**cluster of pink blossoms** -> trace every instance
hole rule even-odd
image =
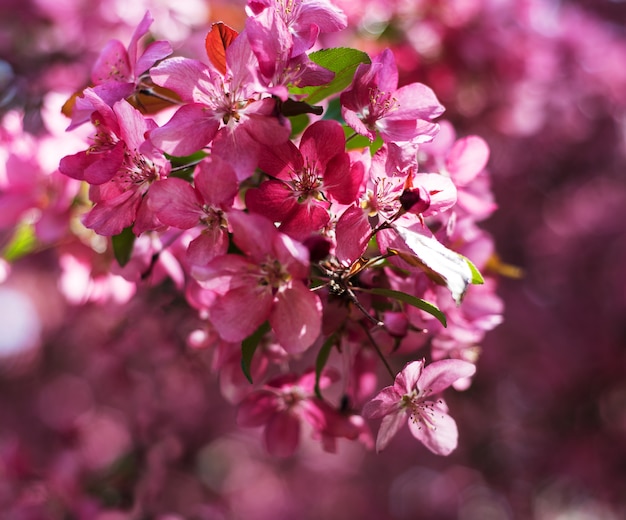
[[[90,205],[81,222],[97,234],[108,237],[116,259],[110,269],[136,283],[160,283],[167,274],[207,326],[188,337],[193,348],[211,348],[224,397],[238,406],[238,423],[263,428],[267,449],[276,456],[295,452],[303,425],[332,452],[339,437],[374,445],[365,417],[383,419],[375,446],[381,451],[407,418],[411,432],[432,451],[445,456],[457,446],[457,428],[439,394],[448,387],[468,388],[484,333],[500,323],[502,307],[487,269],[493,250],[491,238],[476,225],[495,209],[485,168],[490,154],[486,143],[477,136],[457,138],[451,124],[436,121],[445,111],[432,90],[419,82],[400,87],[394,55],[388,50],[373,58],[351,48],[314,50],[320,33],[336,32],[346,27],[345,14],[326,0],[277,2],[249,0],[245,28],[239,33],[221,23],[213,24],[206,38],[207,61],[174,56],[170,44],[160,40],[141,47],[152,20],[147,13],[126,48],[116,40],[106,45],[94,68],[91,85],[74,100],[71,129],[90,121],[94,128],[88,149],[62,158],[60,172],[88,184]],[[386,367],[396,382],[377,393],[381,366]],[[160,99],[166,108],[148,115],[143,99]],[[398,375],[392,365],[396,360],[405,365]]]

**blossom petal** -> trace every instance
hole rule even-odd
[[[273,414],[275,414],[279,406],[279,398],[275,392],[267,390],[259,390],[250,394],[239,404],[237,412],[237,425],[244,427],[256,427],[267,423]]]
[[[314,123],[306,129],[302,136],[299,148],[305,163],[313,164],[317,163],[322,168],[336,155],[345,153],[345,135],[342,127],[337,121],[331,120],[321,120]]]
[[[198,225],[203,213],[201,208],[202,202],[193,188],[189,183],[181,179],[172,177],[157,182],[152,185],[150,189],[150,208],[156,213],[159,220],[164,224],[181,229],[188,229]]]
[[[187,251],[187,258],[191,264],[203,266],[218,256],[226,254],[229,245],[228,234],[224,229],[217,227],[206,229],[189,244]]]
[[[429,409],[428,416],[425,420],[415,419],[413,415],[409,421],[409,428],[413,436],[425,445],[432,452],[439,455],[448,455],[457,447],[458,439],[458,431],[457,426],[453,418],[447,414],[447,409],[434,402],[427,402],[423,404]]]
[[[254,332],[268,317],[272,304],[272,294],[265,287],[261,286],[244,285],[231,290],[216,300],[210,311],[209,319],[222,339],[233,342],[241,341]]]
[[[200,163],[193,182],[206,203],[216,206],[221,205],[232,206],[232,202],[238,190],[238,185],[235,172],[227,161],[218,156],[211,156]]]
[[[399,404],[402,397],[392,385],[384,388],[370,401],[363,407],[362,416],[373,419],[379,418],[399,411]]]
[[[335,253],[338,260],[342,263],[348,265],[355,261],[362,255],[366,248],[372,230],[365,212],[359,207],[353,205],[342,214],[337,223],[336,230],[336,237],[337,245]]]
[[[277,413],[270,419],[265,430],[265,442],[268,452],[272,455],[279,457],[287,457],[293,454],[296,450],[299,442],[300,432],[300,419],[296,416],[287,412],[285,413]]]
[[[379,452],[385,449],[391,440],[406,422],[406,413],[403,411],[384,416],[380,426],[376,441],[376,451]]]
[[[206,106],[201,104],[189,104],[181,107],[164,126],[151,131],[149,135],[150,141],[158,148],[172,155],[179,156],[186,156],[200,150],[210,142],[216,134],[220,123]]]
[[[312,292],[300,281],[294,281],[289,285],[280,289],[275,296],[273,308],[269,319],[278,341],[288,353],[300,353],[309,348],[318,337],[321,329],[321,322],[322,306],[318,296]]]
[[[470,377],[475,373],[476,369],[475,364],[457,359],[446,359],[444,360],[436,361],[426,366],[417,384],[418,390],[423,391],[427,391],[429,395],[439,393],[450,386],[459,379]]]
[[[418,382],[422,375],[424,367],[424,360],[418,360],[406,364],[402,371],[397,375],[394,384],[394,386],[400,394],[405,394],[409,393],[416,388]]]
[[[490,150],[486,142],[480,136],[468,136],[455,142],[446,159],[446,167],[455,183],[464,186],[471,182],[485,167],[489,159]]]

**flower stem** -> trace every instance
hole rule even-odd
[[[393,380],[395,380],[395,375],[391,367],[385,357],[380,348],[372,336],[369,330],[365,324],[361,323],[361,326],[382,362]]]

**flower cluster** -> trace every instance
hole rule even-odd
[[[424,369],[424,361],[409,363],[392,388],[364,407],[370,417],[385,417],[376,444],[382,450],[398,428],[398,413],[408,411],[413,434],[435,453],[446,455],[457,446],[456,427],[443,402],[423,400],[453,384],[458,390],[469,386],[483,335],[500,322],[502,307],[491,278],[481,276],[494,252],[490,237],[476,225],[494,210],[486,169],[490,149],[477,135],[457,138],[451,124],[438,120],[444,111],[434,92],[421,82],[400,86],[394,54],[388,49],[373,58],[356,49],[333,48],[314,51],[319,35],[346,28],[346,15],[328,1],[304,1],[250,2],[244,28],[240,33],[222,23],[212,24],[205,40],[206,60],[174,56],[169,42],[155,41],[141,48],[152,19],[147,13],[126,48],[117,40],[106,45],[94,67],[91,84],[73,100],[71,130],[90,122],[93,128],[89,148],[61,159],[60,172],[90,185],[83,224],[97,234],[110,238],[117,274],[136,284],[157,284],[169,277],[205,322],[188,340],[195,348],[212,348],[225,397],[239,406],[239,422],[244,426],[265,426],[266,446],[272,454],[289,455],[297,449],[301,422],[332,452],[338,438],[373,442],[360,410],[376,390],[379,373],[374,357],[394,376],[393,359],[430,358],[434,361]],[[148,97],[163,102],[160,111],[141,102]],[[241,364],[245,380],[231,368]],[[341,379],[343,390],[330,385]]]

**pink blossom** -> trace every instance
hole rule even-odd
[[[151,132],[150,139],[160,149],[172,155],[185,156],[193,153],[212,143],[212,152],[230,161],[241,181],[252,175],[257,164],[257,158],[262,147],[287,141],[290,133],[290,126],[287,120],[276,115],[276,104],[273,99],[259,97],[261,88],[255,73],[258,64],[246,36],[239,34],[225,51],[227,70],[225,75],[200,61],[184,58],[172,58],[164,61],[151,70],[151,77],[156,84],[169,89],[178,94],[185,104],[180,108],[164,126]]]
[[[237,211],[229,211],[227,217],[233,231],[235,245],[242,251],[243,255],[228,254],[215,258],[204,268],[195,268],[194,273],[204,287],[219,294],[209,309],[209,319],[223,340],[234,342],[241,341],[251,334],[263,323],[268,320],[281,346],[291,353],[302,352],[311,346],[320,333],[322,307],[318,296],[309,290],[306,282],[309,275],[309,254],[305,247],[277,230],[272,222],[261,216]]]
[[[248,7],[253,14],[257,15],[265,10],[274,10],[280,18],[293,38],[293,45],[292,56],[298,56],[313,47],[320,33],[325,33],[339,31],[346,27],[347,21],[345,14],[328,0],[248,0]]]
[[[450,386],[459,379],[472,376],[475,371],[475,365],[464,361],[448,359],[435,362],[425,367],[424,360],[409,362],[395,379],[394,385],[386,387],[364,407],[363,414],[368,418],[383,418],[376,442],[377,451],[383,450],[403,425],[408,415],[408,424],[412,435],[426,446],[432,452],[441,455],[449,455],[457,447],[458,431],[454,419],[448,415],[448,409],[443,399],[432,400],[434,396]]]
[[[338,122],[322,120],[312,124],[303,134],[299,148],[289,141],[282,145],[264,148],[260,155],[259,165],[262,170],[272,177],[257,189],[248,190],[246,194],[246,203],[249,209],[281,223],[280,230],[297,239],[302,239],[325,226],[330,218],[327,210],[330,199],[345,204],[351,204],[356,198],[362,179],[362,169],[351,168],[349,156],[345,151],[345,139],[343,130]]]
[[[153,19],[149,12],[146,13],[133,33],[127,50],[119,40],[113,39],[108,42],[102,50],[92,69],[91,77],[94,92],[111,106],[116,102],[129,97],[138,91],[146,73],[156,62],[171,54],[172,48],[168,41],[155,41],[146,46],[142,54],[139,54],[139,40],[147,34]],[[88,121],[91,107],[89,101],[78,96],[72,115],[72,122],[69,129]]]
[[[316,64],[307,57],[306,53],[294,54],[294,38],[284,21],[275,9],[266,9],[254,17],[247,18],[246,31],[251,47],[259,62],[260,78],[267,86],[267,91],[285,101],[289,96],[288,85],[302,87],[326,84],[333,79],[334,73]]]
[[[189,229],[199,225],[203,228],[201,234],[190,243],[187,251],[189,260],[192,264],[203,265],[215,257],[226,253],[228,246],[228,232],[225,212],[231,208],[238,189],[238,185],[235,173],[228,163],[217,156],[213,156],[205,160],[198,165],[198,171],[195,175],[193,188],[186,180],[171,177],[155,183],[151,186],[149,203],[150,207],[156,214],[158,220],[164,224],[182,229]]]
[[[72,178],[87,181],[90,185],[90,199],[96,204],[84,219],[85,225],[104,235],[116,235],[129,225],[135,223],[135,233],[139,234],[146,229],[153,229],[158,225],[142,206],[143,199],[151,182],[169,174],[170,162],[145,139],[145,134],[157,125],[154,121],[145,119],[141,113],[124,100],[116,102],[112,109],[97,94],[93,89],[86,89],[85,97],[92,105],[92,120],[96,130],[92,144],[87,150],[62,158],[59,167],[60,172]]]
[[[341,94],[342,115],[348,125],[356,132],[374,141],[378,131],[385,142],[426,142],[431,140],[440,128],[432,120],[442,114],[444,109],[430,88],[420,83],[414,83],[398,88],[398,73],[394,56],[391,50],[387,49],[370,64],[361,64],[357,69],[351,88]]]
[[[334,440],[338,437],[357,438],[367,433],[363,424],[342,415],[325,401],[314,395],[315,379],[315,372],[311,370],[299,377],[293,373],[276,378],[248,396],[240,403],[237,420],[239,425],[247,427],[264,426],[264,437],[266,448],[270,454],[284,457],[292,455],[298,447],[300,436],[301,422],[306,421],[313,429],[313,435],[321,439],[329,450],[334,451]],[[320,376],[319,388],[325,388],[337,378],[334,372],[327,371]]]

